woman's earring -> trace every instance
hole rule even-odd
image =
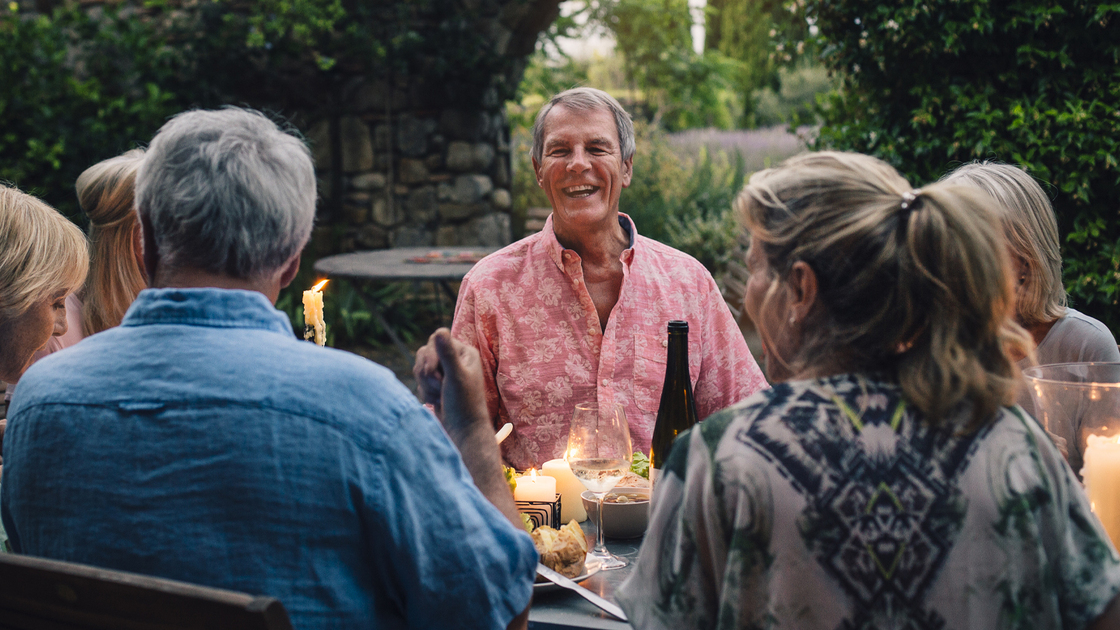
[[[795,325],[796,323],[796,316],[791,314],[789,321],[790,326],[791,325]]]

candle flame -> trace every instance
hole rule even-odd
[[[329,279],[323,279],[309,290],[314,291],[314,292],[321,291],[324,286],[329,282]]]
[[[537,474],[535,468],[531,468],[529,472],[530,472],[530,476],[533,478],[537,478]]]

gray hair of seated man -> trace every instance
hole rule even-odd
[[[532,130],[533,141],[530,155],[539,165],[543,156],[544,128],[546,116],[554,106],[561,105],[580,112],[597,109],[605,109],[610,112],[614,119],[619,141],[622,161],[629,159],[635,154],[635,133],[631,117],[623,108],[617,100],[604,91],[588,87],[580,87],[567,90],[553,96],[538,112]]]
[[[242,279],[251,279],[278,269],[305,246],[314,223],[316,191],[314,169],[309,150],[300,139],[284,131],[258,111],[230,107],[218,111],[198,110],[179,114],[166,123],[154,138],[136,176],[136,208],[151,224],[160,265],[174,269],[191,268]]]

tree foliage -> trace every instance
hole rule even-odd
[[[521,60],[494,43],[500,3],[474,3],[457,0],[410,0],[402,2],[355,0],[219,0],[194,4],[168,0],[139,0],[93,8],[65,1],[42,13],[26,12],[16,1],[3,6],[0,17],[0,178],[38,195],[70,216],[78,214],[72,187],[77,175],[90,165],[147,141],[171,114],[193,107],[216,107],[230,102],[274,112],[299,124],[339,111],[349,97],[356,77],[380,82],[386,103],[398,103],[422,82],[420,99],[471,107],[491,98],[494,105],[515,93]],[[514,9],[530,5],[530,0],[513,0]],[[47,8],[52,0],[37,3]]]
[[[915,185],[936,179],[961,162],[991,158],[1024,166],[1050,190],[1064,240],[1065,276],[1073,305],[1106,322],[1115,331],[1120,331],[1120,313],[1116,308],[1120,288],[1120,3],[1071,0],[1061,3],[1038,0],[906,0],[888,3],[868,0],[806,0],[804,16],[818,27],[823,62],[841,77],[841,91],[823,105],[824,124],[818,144],[873,154],[898,167]]]
[[[182,104],[170,86],[179,61],[152,40],[152,33],[135,21],[111,11],[95,19],[80,11],[59,8],[53,15],[24,16],[14,2],[0,14],[0,160],[0,178],[40,197],[71,216],[77,213],[73,187],[77,175],[89,165],[135,146],[136,142],[150,137],[163,121]]]
[[[709,0],[702,16],[684,0],[583,0],[565,22],[559,20],[550,31],[552,36],[578,36],[575,32],[581,25],[607,30],[616,41],[616,51],[624,60],[629,87],[645,117],[672,131],[700,127],[728,128],[756,125],[755,109],[759,90],[767,88],[779,89],[780,70],[794,66],[806,53],[807,24],[803,21],[800,0]],[[692,28],[697,23],[703,23],[706,31],[704,49],[695,52]],[[786,39],[798,40],[787,49]],[[555,47],[545,51],[554,54]]]
[[[670,131],[703,126],[728,128],[735,122],[731,113],[737,106],[730,79],[737,71],[734,61],[716,51],[708,50],[699,54],[694,51],[691,29],[693,21],[687,0],[618,0],[607,7],[605,21],[616,38],[618,51],[624,55],[628,76],[645,94],[647,103],[655,113],[654,117]]]
[[[731,80],[736,91],[743,96],[740,122],[741,126],[753,126],[757,103],[754,94],[766,87],[777,93],[781,88],[779,72],[796,64],[806,53],[808,25],[803,18],[802,7],[794,0],[708,0],[705,46],[710,50],[717,51],[734,62]]]

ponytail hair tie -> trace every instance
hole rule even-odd
[[[911,205],[917,200],[918,196],[922,194],[922,189],[913,189],[902,194],[902,201],[900,206],[900,210],[905,211],[909,210]]]

